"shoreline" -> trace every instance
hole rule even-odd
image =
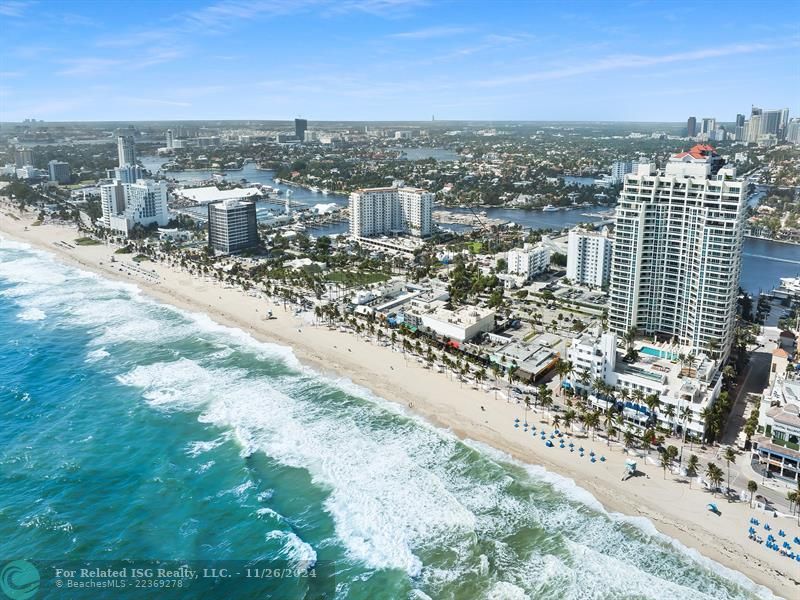
[[[747,538],[748,519],[752,515],[765,518],[744,503],[719,503],[723,514],[719,518],[706,511],[706,503],[718,501],[694,484],[691,490],[684,484],[664,479],[659,465],[638,457],[639,468],[646,476],[620,482],[625,457],[619,444],[606,445],[606,439],[582,438],[579,443],[607,457],[607,462],[594,464],[545,445],[511,425],[515,417],[523,418],[523,408],[489,393],[463,386],[444,375],[423,368],[414,359],[406,360],[402,354],[347,333],[312,324],[293,315],[292,308],[284,311],[282,302],[264,300],[170,267],[162,263],[145,262],[138,267],[157,272],[158,281],[135,274],[130,255],[113,255],[115,247],[104,245],[65,247],[54,242],[74,243],[79,234],[75,228],[50,225],[30,226],[33,219],[24,213],[16,221],[0,207],[0,233],[50,253],[63,262],[118,281],[133,283],[146,295],[158,301],[191,312],[205,314],[218,323],[244,331],[261,341],[290,347],[302,365],[337,379],[344,378],[462,438],[489,446],[527,466],[541,466],[591,494],[613,518],[645,517],[663,534],[784,597],[793,597],[800,589],[800,584],[788,576],[795,564]],[[528,416],[529,421],[546,423],[545,428],[551,430],[546,413],[539,412]],[[267,321],[262,318],[270,307],[277,318]],[[111,255],[119,262],[109,263]],[[787,520],[785,527],[795,529]]]

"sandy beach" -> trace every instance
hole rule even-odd
[[[800,565],[748,539],[749,518],[754,516],[797,535],[800,531],[795,520],[775,517],[750,509],[748,502],[730,503],[703,490],[698,483],[679,482],[669,471],[665,478],[654,451],[651,456],[636,459],[643,475],[621,482],[626,456],[620,444],[607,445],[605,438],[578,440],[583,447],[606,457],[607,461],[592,463],[557,447],[549,448],[538,438],[513,427],[514,418],[523,419],[524,408],[493,392],[478,391],[431,370],[391,348],[314,323],[313,314],[297,315],[277,299],[275,303],[159,263],[145,262],[137,267],[130,255],[113,255],[117,247],[104,245],[78,246],[73,243],[80,235],[74,228],[51,225],[32,226],[32,217],[0,206],[0,234],[55,254],[61,261],[119,280],[134,283],[152,298],[188,311],[205,313],[221,324],[242,329],[260,340],[290,346],[304,365],[335,377],[344,377],[464,438],[487,444],[527,464],[538,465],[570,479],[596,497],[609,513],[646,518],[663,534],[789,599],[800,595]],[[528,414],[528,421],[551,432],[547,413]],[[711,514],[705,506],[715,501],[722,515]],[[154,272],[156,276],[143,276],[144,270]],[[276,318],[264,319],[270,309]]]

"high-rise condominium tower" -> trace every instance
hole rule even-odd
[[[121,167],[125,165],[133,165],[135,162],[135,142],[133,136],[129,135],[122,135],[117,138],[118,148],[118,154],[119,166]]]
[[[362,189],[351,193],[349,202],[350,214],[350,236],[367,237],[386,234],[402,233],[422,237],[432,235],[432,208],[434,194],[423,189],[400,187]]]
[[[639,334],[656,335],[696,351],[726,358],[732,341],[740,273],[746,202],[746,182],[735,177],[735,169],[723,167],[723,161],[709,145],[696,145],[690,151],[671,156],[664,172],[656,173],[652,167],[627,176],[616,212],[616,223],[611,272],[609,323],[615,332],[623,335],[635,327]]]

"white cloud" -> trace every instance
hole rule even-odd
[[[442,26],[438,27],[433,27],[397,33],[389,35],[390,38],[405,39],[413,39],[417,40],[441,38],[459,35],[472,31],[471,29],[462,27],[453,27]]]
[[[8,17],[21,17],[27,14],[34,3],[21,0],[2,0],[0,3],[0,15]]]
[[[546,80],[560,79],[608,71],[638,68],[674,63],[687,62],[758,52],[775,49],[775,45],[759,43],[750,43],[717,47],[663,55],[612,55],[600,59],[562,67],[525,73],[518,75],[489,79],[478,82],[478,85],[490,87]]]

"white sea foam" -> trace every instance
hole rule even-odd
[[[227,436],[221,436],[213,440],[207,441],[198,441],[190,442],[187,447],[186,454],[191,457],[196,457],[202,454],[210,451],[225,443]]]
[[[36,308],[30,308],[17,314],[17,316],[20,320],[27,321],[37,321],[44,320],[47,316],[45,312],[40,309]]]
[[[767,590],[657,532],[650,521],[605,513],[595,498],[572,481],[536,467],[521,465],[533,481],[544,481],[564,495],[564,501],[539,508],[535,498],[527,500],[507,489],[516,483],[509,475],[484,478],[469,473],[474,461],[455,457],[468,451],[450,434],[414,417],[404,417],[402,407],[389,403],[345,379],[321,376],[301,368],[290,348],[259,342],[243,332],[217,324],[206,315],[165,308],[142,297],[135,285],[115,284],[67,267],[55,267],[56,276],[31,276],[35,260],[21,268],[13,262],[0,262],[0,277],[15,284],[10,295],[25,310],[35,307],[51,315],[59,307],[70,312],[76,322],[94,329],[96,352],[131,338],[161,343],[209,333],[223,344],[268,359],[278,359],[301,373],[270,381],[250,376],[242,370],[216,368],[187,358],[139,366],[118,377],[123,384],[139,388],[147,402],[158,410],[202,410],[201,421],[228,429],[247,454],[259,450],[286,465],[306,469],[316,484],[330,490],[324,507],[334,520],[336,533],[350,557],[374,568],[398,568],[434,586],[455,581],[463,574],[480,572],[487,564],[474,552],[476,539],[497,541],[488,561],[490,576],[498,578],[492,593],[535,592],[538,585],[563,585],[564,597],[603,596],[608,589],[623,595],[641,593],[643,597],[661,590],[679,591],[680,597],[699,597],[694,590],[682,589],[647,570],[648,544],[660,539],[697,564],[715,571],[761,597],[772,597]],[[522,525],[560,532],[583,531],[581,542],[567,538],[568,560],[550,554],[522,556],[499,540],[513,535]],[[445,546],[458,556],[448,568],[424,568],[418,555],[424,549]],[[371,405],[348,404],[343,410],[316,399],[330,393],[330,386],[370,401]],[[286,555],[317,559],[313,548],[284,531]],[[515,461],[485,445],[469,443],[475,451],[499,463]],[[631,523],[651,539],[647,543],[622,532],[616,522]],[[576,510],[570,501],[582,503],[598,513],[598,517]],[[243,496],[253,487],[250,481],[228,491]],[[623,561],[614,552],[627,552]],[[593,564],[588,570],[581,561]],[[625,585],[633,577],[638,582]]]
[[[306,570],[313,567],[316,563],[317,559],[317,555],[312,546],[305,542],[292,531],[274,530],[267,533],[265,537],[267,540],[276,539],[282,541],[283,545],[281,553],[283,557],[289,561],[293,568],[298,569]]]
[[[110,353],[104,348],[98,348],[87,353],[86,358],[86,362],[90,363],[97,362],[106,358],[110,356]]]

